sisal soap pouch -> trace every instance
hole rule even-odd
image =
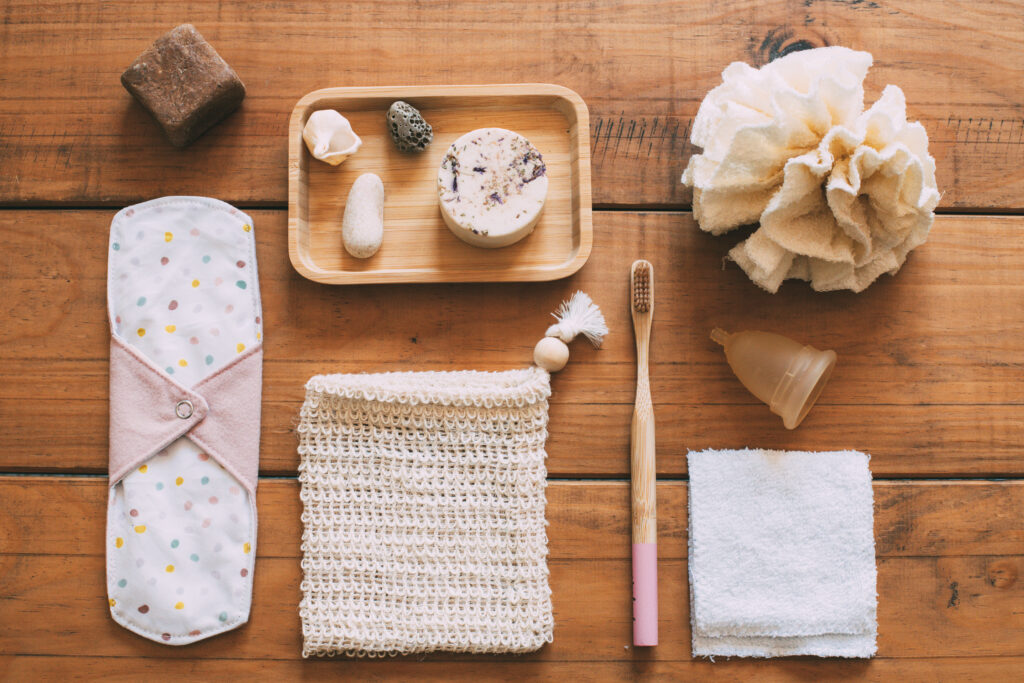
[[[357,375],[320,375],[309,380],[299,426],[300,482],[304,510],[302,602],[303,655],[379,655],[445,651],[484,653],[527,653],[552,640],[553,618],[548,580],[545,508],[545,459],[550,381],[548,373],[535,367],[505,372],[409,372]]]
[[[251,600],[256,536],[255,498],[258,468],[262,358],[262,327],[252,219],[224,202],[204,197],[165,197],[126,208],[115,215],[110,232],[108,271],[108,311],[111,325],[109,494],[106,542],[108,599],[113,620],[135,633],[161,643],[179,646],[232,629],[248,621]]]
[[[301,603],[304,657],[342,654],[369,657],[439,651],[482,653],[521,653],[535,651],[552,640],[554,623],[548,575],[545,508],[547,423],[551,376],[541,366],[502,372],[408,372],[318,375],[309,380],[297,430],[303,523]],[[536,349],[561,347],[560,362],[551,363],[551,353],[534,353],[538,364],[557,372],[568,358],[568,344],[580,333],[598,347],[608,330],[600,310],[585,293],[578,292],[554,314],[558,322],[550,327]]]
[[[548,575],[545,509],[547,424],[550,375],[541,366],[502,372],[408,372],[318,375],[309,380],[298,426],[303,530],[301,601],[304,657],[333,655],[374,656],[442,651],[481,653],[519,653],[535,651],[552,640],[554,623]],[[585,293],[578,292],[554,314],[559,323],[551,326],[535,351],[537,363],[557,372],[568,358],[568,343],[580,333],[598,347],[608,330],[600,310]]]

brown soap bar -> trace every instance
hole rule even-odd
[[[239,106],[245,95],[245,88],[238,76],[191,24],[182,24],[156,40],[121,76],[122,85],[157,119],[172,144],[179,147],[186,146]]]

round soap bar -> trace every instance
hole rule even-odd
[[[530,234],[538,221],[545,202],[548,186],[546,167],[541,154],[526,138],[512,131],[499,128],[482,128],[463,135],[450,146],[441,164],[438,174],[438,190],[441,213],[451,231],[467,243],[482,247],[502,247],[515,243]]]

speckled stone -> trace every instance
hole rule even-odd
[[[395,144],[402,151],[422,151],[433,141],[433,134],[432,127],[427,123],[418,110],[407,103],[402,101],[396,101],[390,107],[386,116],[390,133]]]
[[[156,40],[121,76],[121,83],[156,119],[173,145],[184,148],[239,106],[245,95],[245,88],[238,76],[192,25],[182,24]]]

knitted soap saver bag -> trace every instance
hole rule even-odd
[[[480,653],[519,653],[533,651],[552,641],[554,624],[548,575],[545,506],[546,470],[545,464],[550,374],[540,367],[498,372],[412,372],[318,375],[309,380],[298,426],[303,533],[301,621],[303,632],[303,656],[378,656],[442,651]],[[600,312],[585,294],[579,293],[561,310],[548,334],[566,340],[581,332],[598,345],[607,329]]]

